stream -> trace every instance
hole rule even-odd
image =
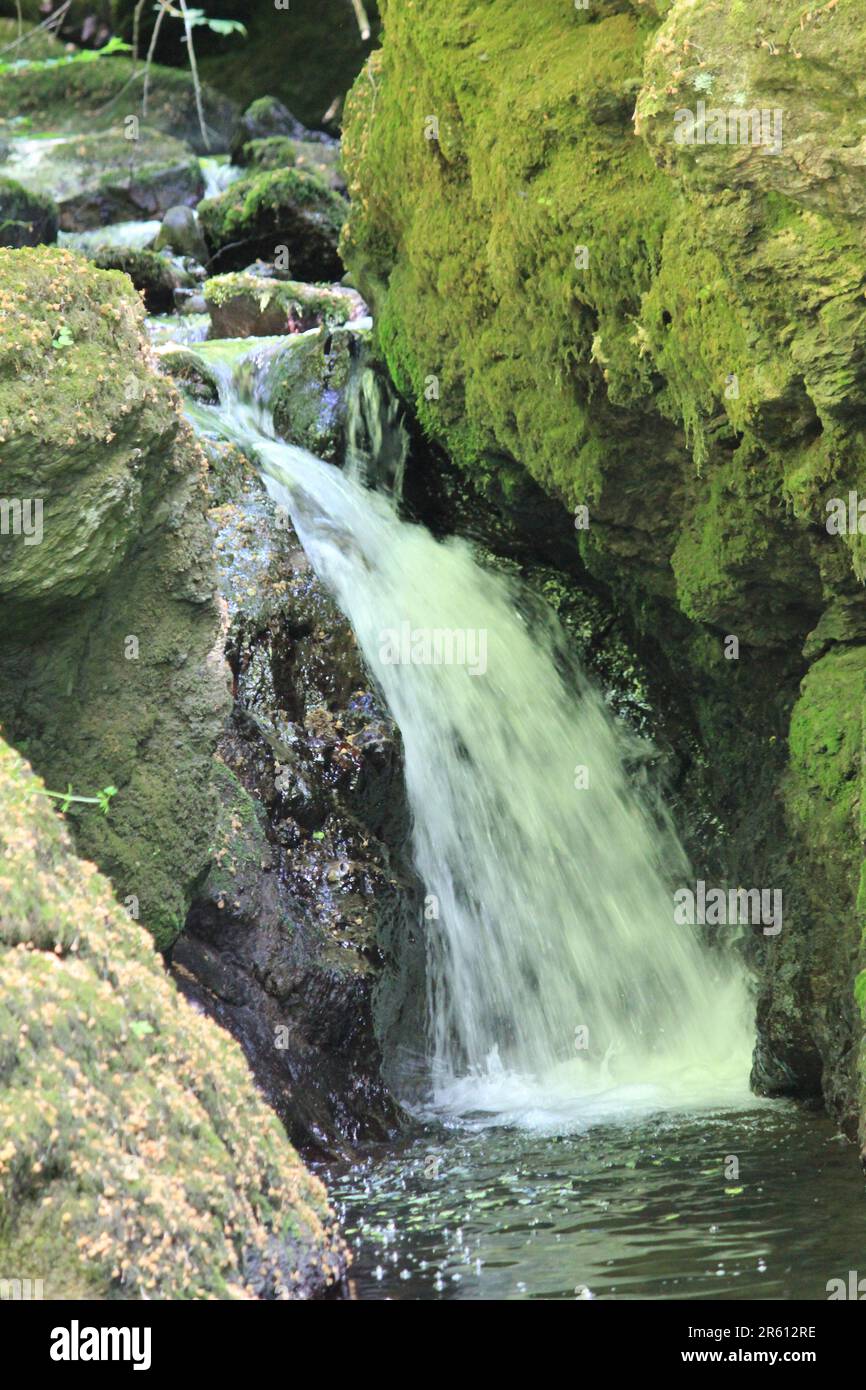
[[[850,1148],[829,1122],[789,1103],[761,1101],[748,1092],[752,1031],[749,987],[734,954],[709,950],[692,929],[673,925],[671,885],[688,882],[688,864],[664,809],[640,796],[625,771],[634,740],[613,718],[595,687],[573,664],[553,618],[541,618],[513,580],[479,563],[467,542],[435,539],[423,527],[403,520],[393,497],[368,485],[361,461],[350,456],[342,470],[278,439],[266,407],[269,363],[279,339],[193,344],[220,390],[219,405],[187,404],[196,429],[237,442],[259,465],[268,492],[289,513],[310,560],[345,612],[403,736],[416,865],[426,890],[428,1035],[411,1059],[389,1059],[390,1074],[408,1078],[403,1099],[419,1128],[404,1144],[322,1170],[354,1251],[353,1288],[361,1298],[825,1298],[827,1280],[855,1270],[866,1232],[863,1184]],[[425,1080],[418,1086],[418,1054],[423,1052]]]

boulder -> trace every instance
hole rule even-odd
[[[182,927],[192,891],[207,872],[216,804],[211,781],[212,754],[229,696],[202,483],[206,463],[181,414],[180,401],[170,384],[155,373],[143,328],[144,307],[126,275],[98,270],[82,257],[58,248],[0,251],[0,436],[3,458],[4,529],[0,542],[0,714],[8,741],[27,747],[27,756],[52,789],[93,797],[110,784],[118,789],[107,816],[92,804],[74,804],[68,813],[78,846],[111,877],[117,892],[165,950]]]
[[[201,225],[212,254],[212,268],[218,272],[241,269],[254,259],[273,260],[279,247],[287,248],[291,271],[299,280],[338,280],[344,271],[336,247],[346,211],[346,202],[314,176],[294,169],[258,173],[236,182],[217,197],[203,201],[198,208]]]
[[[198,161],[188,146],[170,136],[143,130],[138,140],[128,140],[121,134],[85,134],[41,140],[29,139],[12,141],[12,153],[3,168],[32,192],[53,197],[58,205],[60,225],[64,231],[84,231],[117,222],[155,219],[177,203],[195,204],[204,193],[204,181]]]
[[[358,293],[341,286],[312,285],[290,280],[268,279],[254,274],[240,273],[213,277],[206,282],[204,294],[211,321],[210,338],[239,338],[301,333],[324,324],[334,327],[365,314],[366,308]]]
[[[302,447],[326,461],[342,465],[345,460],[348,441],[349,387],[361,356],[363,341],[369,334],[360,335],[350,327],[334,331],[324,328],[289,342],[273,356],[268,379],[268,401],[277,431],[286,442]]]
[[[180,997],[145,932],[120,905],[93,864],[76,859],[62,819],[23,759],[0,739],[0,854],[4,875],[0,947],[0,1107],[0,1266],[7,1271],[39,1272],[44,1299],[202,1300],[294,1299],[321,1296],[339,1284],[348,1258],[321,1183],[307,1172],[258,1092],[238,1044]]]
[[[315,142],[329,148],[335,148],[338,144],[332,137],[322,132],[309,130],[277,99],[267,96],[256,99],[240,117],[232,145],[231,155],[234,163],[244,163],[243,152],[248,142],[254,142],[276,137],[281,137],[306,143]]]
[[[195,212],[190,206],[171,206],[165,213],[160,230],[154,243],[153,249],[160,252],[169,249],[179,256],[189,256],[201,264],[206,264],[208,257],[208,250]]]
[[[174,308],[176,291],[182,287],[192,285],[191,277],[165,257],[149,250],[133,250],[126,248],[109,246],[96,249],[91,255],[94,265],[103,270],[116,270],[128,276],[137,290],[142,294],[148,312],[157,314],[170,312]]]

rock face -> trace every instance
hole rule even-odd
[[[324,1155],[347,1153],[361,1140],[383,1140],[395,1132],[401,1119],[382,1078],[382,1041],[393,1054],[406,1036],[423,1035],[423,941],[417,925],[422,894],[408,862],[409,818],[404,794],[400,734],[378,704],[349,626],[314,575],[285,515],[275,510],[252,469],[231,447],[209,446],[221,585],[230,613],[228,650],[235,680],[235,709],[219,745],[221,813],[215,837],[214,865],[190,912],[186,931],[174,947],[172,961],[181,987],[241,1041],[262,1088],[296,1143]],[[417,971],[411,990],[397,971]]]
[[[229,696],[203,488],[205,460],[180,415],[180,402],[171,385],[155,375],[142,330],[143,306],[125,274],[95,270],[86,260],[61,249],[0,252],[0,428],[3,468],[0,550],[0,713],[8,740],[25,750],[52,790],[92,796],[110,784],[118,788],[107,817],[89,803],[70,808],[78,847],[111,877],[118,895],[165,948],[181,930],[192,891],[208,871],[217,802],[211,783],[212,754]]]
[[[353,202],[342,251],[377,316],[380,343],[395,382],[471,483],[507,506],[521,469],[562,504],[562,538],[574,524],[586,572],[608,587],[665,683],[699,749],[678,790],[699,878],[784,891],[784,926],[779,938],[748,943],[760,980],[755,1083],[768,1094],[820,1095],[849,1130],[865,1108],[858,1059],[862,1051],[864,985],[861,797],[866,613],[863,539],[847,513],[849,492],[864,486],[866,355],[863,117],[856,79],[866,48],[866,27],[850,7],[829,5],[808,12],[791,0],[742,6],[705,0],[601,0],[585,12],[549,0],[482,7],[466,0],[419,8],[385,0],[385,39],[349,98],[344,154]],[[713,805],[716,823],[702,843],[693,826],[702,796]]]
[[[279,1299],[319,1297],[342,1278],[348,1260],[320,1182],[307,1173],[254,1086],[238,1044],[187,1004],[167,976],[146,932],[128,917],[92,864],[76,860],[62,822],[23,759],[0,740],[0,854],[3,909],[0,930],[0,1258],[3,1269],[43,1277],[45,1299]]]

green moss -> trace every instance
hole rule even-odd
[[[144,72],[143,64],[135,73],[131,59],[112,57],[84,63],[60,63],[50,67],[13,69],[0,75],[0,121],[14,122],[16,131],[29,127],[63,130],[100,129],[123,135],[125,118],[132,114],[140,115]],[[172,133],[192,144],[200,152],[206,152],[199,130],[193,84],[188,72],[152,65],[147,117],[142,126]],[[202,95],[206,122],[211,133],[212,149],[228,149],[238,114],[235,105],[206,85]]]
[[[199,213],[205,234],[214,247],[220,247],[230,240],[257,234],[262,227],[278,228],[284,216],[300,207],[321,215],[330,231],[335,235],[339,234],[345,215],[345,203],[313,176],[293,169],[279,169],[240,180],[233,184],[223,193],[200,204]]]
[[[259,173],[234,183],[223,193],[200,204],[198,211],[202,228],[220,270],[240,269],[256,258],[273,260],[277,247],[283,244],[288,247],[292,271],[300,279],[314,280],[337,279],[343,272],[336,248],[346,209],[345,202],[316,176],[302,170],[286,169]]]
[[[0,1258],[6,1277],[43,1277],[45,1298],[287,1298],[321,1291],[338,1275],[344,1257],[322,1186],[304,1170],[273,1114],[258,1095],[240,1049],[225,1032],[189,1008],[165,973],[146,934],[122,911],[94,867],[74,859],[67,834],[23,761],[0,741],[0,844],[4,901],[0,938]]]
[[[242,163],[259,169],[272,170],[285,168],[294,165],[297,152],[295,144],[286,136],[273,136],[249,141],[242,146]]]
[[[282,335],[288,332],[301,331],[324,324],[334,327],[346,324],[357,303],[348,293],[325,286],[317,287],[300,282],[272,280],[249,274],[235,273],[210,278],[205,285],[204,294],[212,319],[210,336],[215,338]]]
[[[97,270],[85,259],[62,249],[0,251],[0,415],[6,496],[42,499],[41,543],[5,545],[0,590],[0,620],[4,649],[0,696],[9,738],[29,745],[29,757],[55,788],[97,789],[112,783],[120,788],[107,818],[84,806],[69,810],[81,848],[112,876],[120,896],[137,899],[141,920],[165,948],[181,928],[191,893],[208,869],[209,827],[216,809],[210,785],[211,751],[229,693],[216,646],[219,631],[202,485],[205,462],[180,418],[181,403],[169,383],[155,375],[143,329],[144,308],[125,274]]]

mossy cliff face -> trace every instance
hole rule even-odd
[[[0,498],[4,503],[0,541],[0,717],[7,740],[22,748],[52,789],[90,796],[110,784],[119,788],[107,818],[89,804],[71,807],[77,844],[110,876],[118,894],[165,948],[182,928],[191,892],[208,870],[217,802],[211,784],[212,753],[229,698],[203,485],[205,461],[181,416],[180,400],[169,383],[155,375],[142,331],[143,305],[124,274],[98,270],[71,252],[45,248],[0,252]]]
[[[45,1298],[280,1299],[320,1295],[342,1275],[346,1260],[321,1183],[306,1172],[255,1087],[238,1044],[179,997],[146,933],[121,909],[93,865],[76,859],[61,820],[22,758],[0,740],[0,1137],[0,1265],[6,1278],[42,1278]]]
[[[691,780],[711,787],[718,821],[697,874],[784,891],[784,927],[779,937],[750,943],[761,979],[756,1083],[768,1093],[819,1094],[851,1128],[862,1106],[855,1062],[863,1031],[853,992],[861,958],[861,760],[866,622],[863,539],[857,531],[829,532],[827,502],[865,485],[866,257],[862,71],[866,26],[854,6],[839,2],[808,11],[791,0],[597,1],[585,12],[551,0],[406,5],[386,0],[384,46],[357,81],[348,103],[344,155],[353,203],[342,252],[377,316],[380,344],[397,386],[414,404],[421,423],[481,490],[507,499],[522,469],[563,505],[563,534],[578,507],[575,543],[590,574],[607,584],[663,677],[704,756],[686,772],[680,795],[688,819]]]

